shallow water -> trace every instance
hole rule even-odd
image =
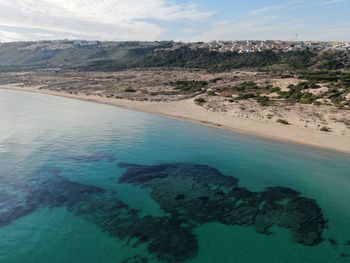
[[[332,152],[238,134],[144,113],[136,112],[109,106],[39,94],[0,90],[0,262],[203,262],[350,262],[350,204],[350,156]],[[283,187],[297,191],[320,209],[323,219],[327,221],[320,233],[324,240],[311,245],[296,241],[293,237],[299,230],[292,231],[286,224],[273,224],[265,234],[256,232],[257,220],[245,219],[240,224],[236,219],[228,223],[219,210],[217,218],[208,212],[199,220],[193,212],[198,208],[191,205],[198,191],[205,191],[210,196],[209,190],[203,188],[212,183],[203,184],[198,188],[177,175],[190,169],[191,180],[206,174],[212,168],[217,169],[211,180],[220,187],[220,183],[215,181],[230,176],[237,178],[239,187],[259,196],[268,187]],[[165,170],[166,179],[160,178],[151,181],[135,180],[137,174],[122,164],[141,165],[141,174],[145,174],[145,169],[157,169],[152,174],[163,175],[158,171],[159,165],[184,164],[173,173]],[[162,240],[162,233],[157,234],[157,223],[160,219],[164,221],[164,229],[184,243],[189,242],[185,250],[175,251],[168,248],[175,238]],[[173,210],[174,200],[170,193],[178,195],[183,193],[186,198],[178,204],[179,210]],[[257,208],[252,200],[234,196],[240,203],[246,203],[245,208]],[[158,248],[150,249],[154,243],[159,241],[164,247],[161,254]],[[295,226],[295,210],[286,213]],[[234,209],[227,203],[220,203],[220,209]],[[188,239],[182,241],[183,235],[177,236],[183,230]],[[231,200],[225,192],[220,200]],[[174,226],[169,221],[169,217],[176,221]],[[176,223],[192,225],[185,228]],[[219,202],[210,197],[208,202]],[[193,164],[206,165],[195,168]],[[185,212],[177,217],[180,210]],[[194,191],[187,190],[190,185]]]

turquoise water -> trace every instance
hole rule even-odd
[[[350,156],[323,150],[247,136],[144,113],[136,112],[98,104],[38,94],[0,90],[0,262],[188,262],[350,262],[350,207]],[[172,210],[165,205],[174,203],[168,200],[170,190],[175,193],[186,192],[186,196],[196,194],[187,189],[188,183],[185,178],[166,181],[136,182],[131,175],[132,182],[123,181],[128,171],[135,176],[125,164],[144,165],[156,169],[158,165],[183,163],[186,169],[194,170],[192,177],[201,176],[201,172],[189,164],[200,164],[202,169],[216,168],[213,179],[229,176],[237,178],[239,187],[246,189],[253,193],[261,193],[268,187],[283,187],[300,192],[303,197],[313,200],[321,210],[326,223],[321,233],[323,241],[312,245],[306,245],[295,240],[288,227],[275,224],[269,229],[270,234],[256,232],[256,223],[228,224],[216,219],[201,221],[192,214],[190,203],[185,203],[187,211],[182,222],[194,224],[185,230],[193,236],[197,249],[187,248],[190,256],[173,258],[160,257],[158,252],[149,248],[154,240],[152,234],[158,231],[154,219],[173,217]],[[103,205],[121,202],[123,213],[129,213],[124,224],[111,220],[117,212]],[[140,224],[149,235],[141,242],[142,238],[131,236],[129,222],[136,225]],[[169,235],[177,235],[180,228],[169,228]],[[149,225],[144,223],[144,218],[152,218]],[[111,222],[118,225],[112,230]],[[176,166],[176,173],[183,171]],[[167,239],[162,242],[166,248]],[[63,197],[59,195],[69,193]]]

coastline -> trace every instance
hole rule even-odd
[[[39,93],[56,96],[104,104],[133,110],[162,115],[172,118],[184,120],[212,127],[220,128],[231,131],[279,141],[309,146],[343,153],[350,154],[350,137],[343,135],[337,135],[290,125],[284,125],[277,123],[270,123],[249,119],[235,117],[227,114],[209,111],[196,105],[193,99],[189,99],[169,102],[160,102],[136,101],[124,99],[119,99],[102,97],[95,95],[88,96],[84,94],[69,94],[43,89],[36,87],[23,87],[15,85],[0,86],[0,89]]]

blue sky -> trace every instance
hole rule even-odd
[[[0,0],[0,41],[38,40],[43,39],[89,39],[112,40],[171,40],[196,41],[251,39],[272,39],[291,40],[296,38],[297,33],[300,40],[350,40],[350,0],[296,0],[286,1],[270,0],[264,1],[252,0],[248,1],[206,0],[202,1],[194,0],[62,0]]]

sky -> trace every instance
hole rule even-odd
[[[350,0],[263,0],[144,0],[0,0],[0,42],[15,41],[32,41],[48,39],[76,39],[99,40],[148,40],[204,41],[219,40],[293,40],[297,38],[301,40],[350,41]]]

